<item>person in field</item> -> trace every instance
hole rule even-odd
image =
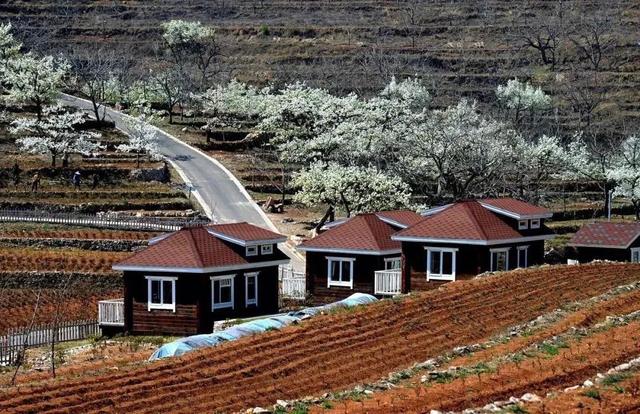
[[[72,178],[72,182],[75,189],[78,190],[80,189],[81,179],[81,173],[78,171],[77,171],[73,174]]]
[[[22,171],[19,166],[17,162],[16,160],[12,168],[12,174],[15,187],[16,186],[19,184],[20,180],[20,174]]]
[[[94,173],[92,177],[92,187],[91,185],[92,190],[94,190],[98,187],[99,183],[99,177],[97,173]]]
[[[39,173],[37,173],[33,176],[31,184],[31,191],[33,192],[37,192],[40,182],[40,177]]]

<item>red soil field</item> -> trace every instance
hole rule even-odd
[[[466,377],[442,384],[433,384],[428,387],[404,388],[396,389],[376,395],[373,399],[360,402],[345,401],[343,405],[337,403],[332,413],[390,413],[427,412],[433,409],[444,411],[456,411],[481,406],[496,400],[505,400],[512,396],[519,396],[529,392],[543,395],[552,389],[580,384],[587,378],[633,358],[640,352],[640,322],[635,322],[628,325],[610,329],[593,335],[579,341],[572,341],[554,357],[543,356],[526,359],[518,363],[511,362],[501,366],[498,372]]]
[[[115,230],[101,230],[97,229],[75,230],[25,230],[9,229],[7,230],[0,230],[0,238],[30,238],[39,239],[44,238],[67,239],[85,239],[90,240],[95,239],[102,240],[106,239],[111,240],[148,240],[161,233],[149,232]]]
[[[125,252],[107,252],[91,251],[71,249],[43,249],[21,248],[0,248],[0,270],[5,271],[62,271],[96,273],[112,273],[111,265],[131,255],[131,253]]]
[[[457,346],[482,341],[515,324],[525,322],[571,301],[589,298],[617,286],[640,280],[640,265],[598,263],[581,266],[560,266],[516,271],[479,279],[450,283],[437,290],[409,296],[401,300],[388,300],[375,304],[316,318],[278,332],[270,332],[176,358],[106,375],[89,375],[6,390],[0,397],[0,412],[27,413],[125,412],[131,413],[184,412],[226,412],[273,404],[276,399],[292,399],[350,388],[357,384],[372,381],[392,372],[446,352]],[[622,328],[617,330],[621,345],[594,362],[595,366],[610,364],[638,350],[628,343],[635,331]],[[591,345],[598,347],[601,343],[597,341]]]
[[[58,311],[61,320],[88,320],[97,318],[97,301],[106,299],[122,297],[122,291],[118,289],[96,289],[92,288],[82,289],[75,287],[70,291],[63,294],[50,289],[41,289],[38,300],[38,289],[0,289],[0,335],[6,332],[7,328],[27,327],[33,319],[35,325],[48,323],[53,321]]]

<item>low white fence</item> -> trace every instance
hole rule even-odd
[[[166,218],[123,216],[95,215],[75,213],[53,212],[34,210],[0,210],[0,222],[29,222],[63,224],[103,228],[158,231],[175,231],[185,227],[207,224],[207,220],[196,218]]]
[[[31,327],[33,329],[23,328],[10,328],[5,335],[0,336],[0,365],[14,365],[25,348],[31,348],[50,344],[52,341],[59,342],[71,341],[84,339],[99,334],[99,328],[96,320],[86,320],[82,321],[64,321],[57,324],[48,324]]]
[[[400,294],[402,289],[401,270],[387,270],[385,271],[374,271],[374,290],[375,294],[382,295],[393,295]]]
[[[115,299],[111,300],[98,301],[98,324],[101,326],[124,326],[124,299]]]
[[[281,298],[304,300],[306,297],[306,280],[304,272],[296,272],[289,266],[280,266],[279,269],[280,295]]]

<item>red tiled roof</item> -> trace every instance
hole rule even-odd
[[[331,228],[318,236],[301,244],[299,247],[302,251],[307,248],[337,250],[359,250],[375,252],[400,249],[400,243],[395,241],[391,240],[391,235],[398,231],[393,226],[383,221],[374,214],[370,214],[363,214],[355,216],[338,226]]]
[[[481,204],[511,213],[524,218],[533,218],[546,216],[550,216],[552,212],[545,208],[511,198],[498,198],[494,199],[486,199],[476,200]]]
[[[225,236],[229,238],[244,242],[267,241],[286,240],[286,236],[245,222],[240,223],[218,224],[206,226],[213,234]]]
[[[466,240],[488,241],[492,240],[511,239],[523,237],[521,234],[496,214],[485,208],[477,201],[463,201],[451,205],[445,209],[424,218],[418,223],[397,233],[397,237],[413,237],[437,239]]]
[[[598,247],[627,248],[640,234],[640,223],[631,222],[627,223],[597,222],[584,225],[572,238],[569,242],[569,246]]]
[[[174,233],[113,266],[116,270],[120,267],[158,267],[199,269],[204,268],[233,266],[251,264],[242,255],[238,253],[227,243],[209,232],[207,227],[195,227],[180,230]],[[277,248],[271,260],[278,260],[286,258]]]
[[[405,227],[415,224],[423,219],[423,217],[415,212],[407,210],[395,210],[391,211],[383,211],[374,213],[384,221],[384,218],[391,222],[398,223]]]

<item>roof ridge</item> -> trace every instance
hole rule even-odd
[[[378,249],[379,250],[383,250],[383,247],[380,239],[379,241],[371,227],[372,223],[366,220],[365,219],[367,229],[371,237],[374,241]],[[390,225],[382,220],[375,213],[370,216],[375,220],[381,224],[381,225],[390,227]]]
[[[486,212],[489,214],[493,215],[493,213],[482,206],[478,201],[474,200],[469,201],[464,203],[465,208],[467,209],[470,214],[472,218],[472,223],[473,225],[484,240],[488,240],[489,238],[488,234],[485,231],[482,226],[479,225],[479,218],[475,210],[470,207],[472,205],[479,207],[480,211]]]
[[[198,244],[194,238],[193,231],[199,228],[189,228],[188,231],[188,241],[190,250],[195,253],[196,258],[197,262],[200,267],[204,267],[204,262],[202,259],[202,255],[200,250],[198,246]]]

